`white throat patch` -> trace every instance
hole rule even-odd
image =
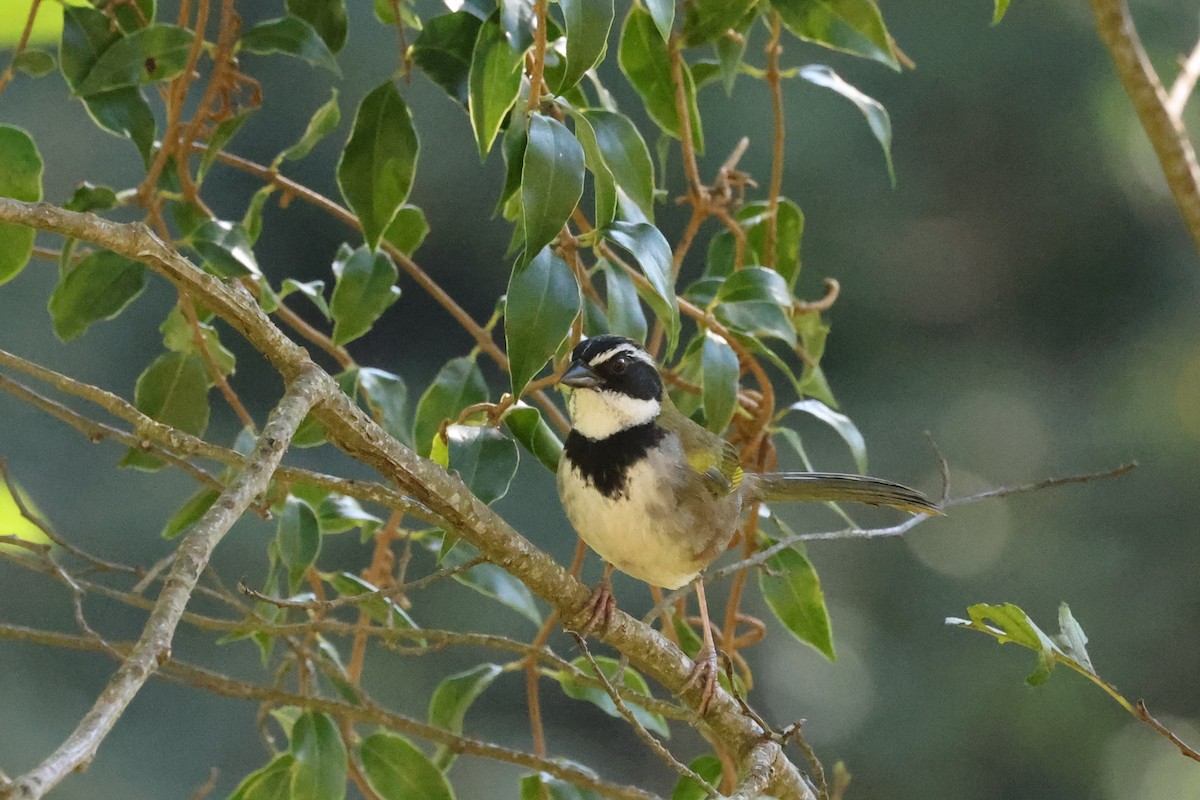
[[[636,398],[618,392],[581,388],[576,388],[569,394],[568,406],[574,429],[582,435],[592,440],[601,440],[627,429],[653,421],[659,416],[661,405],[658,400]]]

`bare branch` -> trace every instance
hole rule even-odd
[[[169,654],[173,634],[199,578],[218,542],[247,509],[254,497],[265,490],[297,427],[320,397],[320,373],[315,366],[297,376],[276,407],[250,455],[246,457],[243,468],[181,542],[171,570],[140,637],[90,711],[58,749],[33,770],[17,778],[0,792],[3,800],[38,800],[70,773],[89,764],[105,737],[149,676]]]
[[[1200,40],[1190,54],[1181,64],[1181,71],[1172,86],[1168,95],[1167,110],[1174,118],[1180,118],[1200,76]]]

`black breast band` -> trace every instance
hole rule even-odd
[[[660,442],[666,432],[653,421],[618,432],[600,440],[592,440],[573,430],[569,433],[565,442],[563,455],[580,473],[584,480],[603,495],[612,499],[627,494],[629,469],[644,457],[649,450]]]

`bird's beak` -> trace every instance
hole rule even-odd
[[[560,378],[559,383],[573,388],[596,388],[601,382],[601,378],[584,361],[574,361]]]

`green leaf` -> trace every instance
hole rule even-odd
[[[137,409],[158,421],[196,436],[202,436],[207,427],[210,411],[208,396],[209,380],[204,364],[198,356],[173,352],[160,355],[139,377],[135,387],[134,402]],[[160,460],[136,448],[131,448],[122,459],[119,465],[151,470],[160,468],[163,464]]]
[[[770,336],[782,339],[792,345],[796,345],[796,333],[790,319],[792,300],[790,289],[783,278],[777,272],[761,267],[748,267],[732,274],[721,286],[717,294],[716,316],[725,324],[741,332],[756,336]]]
[[[177,305],[166,317],[160,327],[163,337],[163,342],[167,349],[179,353],[200,355],[198,349],[192,327],[185,316],[182,309]],[[221,343],[217,330],[211,325],[198,319],[197,325],[209,354],[223,376],[232,374],[236,366],[236,357]]]
[[[596,66],[604,55],[615,14],[612,0],[559,0],[566,27],[566,65],[561,77],[553,87],[555,94],[561,94],[578,83],[586,71]]]
[[[0,196],[28,202],[36,202],[42,199],[42,184],[43,162],[35,144],[26,132],[14,126],[0,125],[0,163],[3,167],[0,171]],[[10,280],[22,271],[32,254],[35,235],[33,228],[11,224],[0,224],[0,285]]]
[[[738,381],[740,368],[737,356],[726,340],[708,329],[704,334],[702,349],[702,394],[706,427],[719,434],[729,425],[737,406]]]
[[[446,778],[424,753],[403,737],[396,734],[381,731],[368,737],[361,745],[360,757],[369,784],[381,800],[453,800],[454,793]]]
[[[142,292],[145,286],[145,266],[106,250],[90,253],[63,277],[53,291],[48,304],[56,335],[65,343],[82,335],[91,324],[98,321],[113,319]]]
[[[670,246],[662,234],[655,226],[643,222],[633,223],[617,221],[613,223],[605,233],[614,244],[629,252],[651,285],[653,293],[648,300],[666,329],[668,334],[667,357],[673,352],[677,344],[680,327],[679,311],[672,273],[672,254]]]
[[[553,473],[557,472],[563,444],[536,408],[519,402],[504,413],[502,420],[519,443]]]
[[[306,282],[300,282],[288,277],[283,282],[278,293],[278,299],[282,300],[292,293],[298,292],[308,298],[318,310],[327,320],[331,318],[331,313],[323,294],[325,281],[317,280]]]
[[[26,49],[13,59],[11,68],[34,77],[42,77],[54,70],[56,65],[54,57],[50,53],[35,49]]]
[[[467,105],[473,51],[483,22],[477,17],[465,11],[458,11],[440,15],[428,20],[409,51],[410,58],[432,81],[463,105]]]
[[[211,506],[219,496],[217,489],[203,488],[186,501],[182,507],[169,519],[160,534],[165,539],[173,539],[197,522]]]
[[[711,785],[716,786],[721,780],[723,769],[721,762],[717,757],[710,755],[705,755],[697,758],[689,764],[690,769],[701,777]],[[671,794],[670,800],[706,800],[710,795],[708,790],[687,776],[682,776]]]
[[[774,258],[774,267],[787,283],[790,291],[801,273],[800,246],[804,228],[804,214],[791,199],[781,197],[776,212],[776,240]],[[769,217],[768,203],[755,201],[742,207],[735,216],[744,233],[745,247],[742,258],[745,264],[764,265],[769,263],[766,245]],[[734,272],[734,236],[726,229],[714,235],[709,244],[705,275],[727,277]]]
[[[1004,17],[1010,4],[1010,0],[995,0],[994,5],[994,12],[992,24],[996,25],[1000,23]]]
[[[409,445],[412,441],[407,422],[407,386],[400,376],[375,368],[362,367],[358,370],[357,383],[372,414],[391,436]]]
[[[290,751],[295,760],[292,776],[290,800],[341,800],[345,797],[347,770],[347,752],[336,723],[329,715],[320,712],[304,711],[293,725]]]
[[[321,549],[321,530],[316,512],[308,503],[296,497],[290,495],[286,498],[282,511],[277,513],[277,523],[276,540],[280,557],[289,572],[289,591],[294,592],[302,584],[308,568],[314,565]]]
[[[360,220],[368,247],[374,250],[409,195],[419,152],[419,141],[413,126],[410,112],[390,79],[372,90],[362,101],[355,116],[352,131],[337,166],[337,181],[343,196]]]
[[[663,41],[669,40],[674,20],[675,8],[675,0],[644,0],[646,6]]]
[[[647,333],[647,321],[639,301],[636,289],[628,274],[605,260],[600,265],[604,274],[607,300],[607,318],[610,332],[641,342],[645,341]]]
[[[815,313],[797,315],[793,319],[793,324],[800,336],[802,345],[810,356],[810,361],[805,363],[801,379],[797,388],[800,394],[816,398],[833,408],[837,408],[837,403],[833,396],[819,363],[823,355],[830,327]]]
[[[570,333],[570,327],[580,309],[579,288],[570,267],[549,248],[545,247],[528,263],[515,265],[510,278],[505,306],[505,332],[513,396],[519,398],[528,383],[557,351]]]
[[[428,711],[428,721],[432,726],[461,735],[466,713],[480,695],[503,671],[502,666],[492,663],[484,663],[465,671],[444,678],[435,689],[430,699]],[[446,745],[439,745],[432,760],[437,769],[446,772],[456,758],[456,754]]]
[[[789,632],[800,641],[811,646],[832,661],[835,657],[830,622],[819,578],[811,563],[803,553],[793,547],[782,550],[767,560],[766,569],[758,571],[759,588],[768,606]]]
[[[600,109],[590,109],[581,113],[594,131],[596,143],[604,163],[611,172],[616,184],[629,200],[652,222],[654,216],[654,169],[647,145],[635,126],[629,118],[619,113]]]
[[[329,50],[334,53],[340,52],[347,38],[348,23],[345,0],[287,0],[286,5],[287,11],[309,24],[320,36]]]
[[[260,22],[244,32],[241,37],[241,45],[244,50],[261,55],[277,53],[294,56],[311,64],[328,70],[336,75],[341,75],[335,56],[324,40],[309,23],[297,16],[286,16]]]
[[[115,191],[106,186],[97,186],[85,180],[78,186],[70,199],[62,206],[68,210],[81,212],[108,210],[113,208],[119,203]]]
[[[451,425],[447,427],[448,464],[451,469],[457,471],[468,488],[485,504],[491,504],[505,495],[516,472],[519,460],[518,450],[514,441],[499,430],[490,427],[463,425]]]
[[[601,153],[591,124],[580,112],[571,111],[575,124],[575,135],[583,149],[585,166],[593,174],[593,190],[595,211],[594,218],[595,226],[601,228],[611,223],[616,218],[617,204],[617,192],[614,178]]]
[[[320,501],[317,510],[318,521],[322,534],[338,534],[360,527],[366,535],[370,535],[383,524],[383,520],[377,516],[366,511],[355,498],[335,493],[331,493]]]
[[[564,670],[558,673],[558,679],[565,693],[572,698],[591,702],[609,715],[618,718],[623,718],[607,691],[603,688],[582,683],[571,673]],[[648,711],[634,699],[622,698],[633,715],[646,729],[655,732],[666,739],[671,735],[665,719],[660,715]],[[621,681],[625,687],[648,697],[652,697],[645,679],[632,667],[625,666]],[[596,656],[595,660],[603,674],[611,682],[616,683],[620,662],[610,657]],[[597,678],[597,673],[585,657],[579,656],[570,663],[586,675]]]
[[[874,0],[769,0],[771,5],[780,13],[784,25],[797,37],[837,50],[879,61],[899,71],[899,66],[880,12]]]
[[[250,238],[241,223],[210,219],[199,226],[188,237],[190,245],[205,261],[203,265],[206,271],[224,278],[237,278],[252,275],[257,276],[261,274],[254,255]]]
[[[444,420],[455,421],[460,412],[467,407],[487,400],[488,388],[483,376],[473,358],[459,357],[447,362],[438,373],[433,382],[423,394],[417,405],[414,424],[414,440],[418,453],[425,457],[429,456],[435,434]]]
[[[194,39],[193,31],[173,25],[155,24],[127,34],[113,41],[98,57],[74,90],[78,96],[85,97],[120,88],[168,80],[177,76],[183,71]]]
[[[251,773],[241,782],[230,796],[228,800],[292,800],[291,788],[293,771],[295,767],[295,758],[289,753],[283,753],[276,756],[264,767]]]
[[[621,69],[641,97],[649,115],[664,132],[677,139],[682,137],[682,129],[675,98],[675,88],[671,73],[670,58],[666,43],[656,28],[656,22],[647,11],[635,5],[630,10],[622,29],[618,52],[618,61]],[[689,67],[685,61],[681,66],[681,70],[693,144],[697,153],[703,153],[704,143],[700,116],[696,102],[694,81]]]
[[[60,43],[59,63],[63,75],[68,85],[74,93],[79,94],[78,89],[99,58],[121,35],[120,30],[111,25],[110,18],[103,12],[88,6],[68,6],[63,7],[63,28]]]
[[[524,227],[525,261],[530,260],[558,236],[577,205],[582,194],[584,178],[584,152],[579,142],[566,127],[552,118],[535,112],[530,119],[527,144],[523,160],[523,174],[521,186],[521,204]]]
[[[334,320],[333,337],[334,344],[342,345],[367,333],[384,311],[398,300],[401,291],[395,284],[398,277],[398,270],[387,254],[382,252],[372,252],[366,244],[352,251],[343,243],[333,264],[335,283],[330,302],[330,313]]]
[[[1047,680],[1058,659],[1073,661],[1083,668],[1082,664],[1069,656],[1058,647],[1053,640],[1036,625],[1021,608],[1011,603],[1000,605],[976,604],[968,607],[969,621],[955,618],[947,618],[946,623],[973,629],[992,635],[1001,644],[1014,643],[1032,650],[1037,654],[1037,665],[1034,672],[1025,679],[1029,685],[1039,685]]]
[[[429,227],[422,209],[413,205],[405,204],[399,210],[384,235],[384,239],[402,253],[410,256],[419,248],[429,231]]]
[[[566,781],[554,777],[546,773],[537,773],[523,776],[520,780],[520,800],[600,800],[601,796],[592,791],[580,788]]]
[[[466,571],[454,575],[455,580],[479,593],[496,600],[525,617],[535,625],[541,626],[543,620],[533,596],[524,584],[497,565],[490,563],[482,563]],[[444,538],[439,560],[444,567],[451,568],[461,565],[471,557],[471,549],[465,545],[453,546],[453,541],[448,542],[451,549],[446,550],[447,542]]]
[[[1067,603],[1061,603],[1059,607],[1059,619],[1060,633],[1054,637],[1057,644],[1069,657],[1082,666],[1089,672],[1096,674],[1086,647],[1088,639],[1082,628],[1073,616]]]
[[[494,14],[480,28],[472,55],[468,81],[468,109],[481,159],[489,152],[504,119],[517,100],[521,83],[521,67],[524,62],[524,54],[511,47],[497,18]]]
[[[858,428],[850,418],[834,410],[818,399],[807,399],[792,404],[789,408],[812,416],[828,425],[840,436],[850,449],[859,472],[865,474],[868,466],[865,440]]]
[[[865,117],[869,127],[882,148],[890,180],[894,188],[896,181],[894,167],[891,155],[892,128],[889,115],[883,105],[844,80],[827,65],[813,64],[801,68],[798,75],[809,82],[836,92],[855,104]]]
[[[406,611],[392,599],[380,596],[369,600],[359,602],[359,607],[366,611],[372,620],[381,625],[411,630],[421,629]],[[322,577],[343,597],[354,597],[362,594],[379,592],[379,588],[357,576],[347,572],[322,574]],[[415,639],[414,643],[424,647],[425,639]]]
[[[694,47],[719,39],[726,39],[725,33],[731,29],[738,30],[747,16],[753,12],[759,0],[693,0],[685,5],[685,17],[682,31],[686,47]]]
[[[337,100],[338,96],[337,90],[333,88],[331,98],[315,111],[309,122],[303,135],[298,142],[279,154],[273,163],[276,167],[284,160],[300,160],[309,154],[315,145],[336,128],[340,121],[340,111]]]
[[[90,116],[103,129],[133,142],[144,160],[148,163],[156,136],[156,123],[152,111],[139,90],[133,87],[127,87],[84,97],[83,101]]]

